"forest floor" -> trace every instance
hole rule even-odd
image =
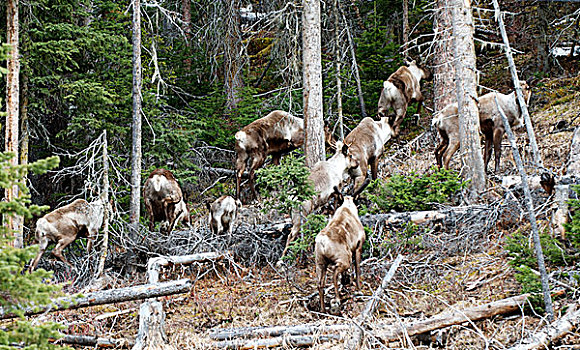
[[[452,231],[444,234],[435,229],[425,231],[420,240],[400,240],[388,256],[369,258],[362,263],[363,289],[356,293],[352,284],[342,291],[340,313],[336,315],[323,315],[318,312],[314,264],[312,257],[289,267],[277,268],[271,263],[251,264],[236,260],[237,265],[225,263],[197,264],[188,268],[171,270],[165,278],[172,279],[187,277],[196,280],[190,294],[162,298],[166,317],[167,336],[177,349],[210,348],[213,341],[209,337],[210,331],[219,328],[311,324],[346,324],[360,314],[370,296],[376,289],[397,254],[404,253],[404,259],[391,282],[372,321],[384,324],[424,319],[447,310],[458,310],[521,294],[521,285],[515,280],[515,271],[505,250],[506,238],[529,225],[521,216],[506,224],[501,221],[489,232],[470,238],[468,248],[440,249],[456,243]],[[567,158],[573,127],[580,126],[580,76],[573,78],[542,81],[534,90],[531,114],[545,167],[558,175],[562,175]],[[373,348],[507,349],[545,325],[541,316],[528,307],[516,313],[449,327],[423,336],[380,345],[374,344]],[[128,302],[76,311],[65,311],[42,317],[67,325],[66,333],[95,335],[108,338],[133,338],[137,334],[139,302]],[[435,139],[429,132],[430,118],[420,122],[426,133],[421,136],[407,136],[415,142],[400,141],[386,152],[380,167],[380,177],[395,173],[425,172],[435,164],[434,155]],[[560,317],[568,305],[578,302],[578,285],[554,299],[555,317]],[[553,345],[553,349],[579,349],[580,332],[575,331]],[[510,150],[504,138],[502,174],[516,174]],[[553,199],[545,194],[536,194],[536,207],[549,208]],[[314,348],[343,348],[341,342],[318,343]],[[490,192],[501,198],[502,187],[490,179]],[[550,231],[546,215],[539,219],[540,229]],[[526,135],[520,131],[518,135],[520,145],[526,145]],[[201,214],[197,223],[202,226],[206,220]],[[529,154],[527,146],[523,146],[524,155]]]

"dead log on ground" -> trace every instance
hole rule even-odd
[[[246,327],[223,329],[217,329],[209,334],[209,338],[216,340],[230,340],[238,338],[271,337],[275,337],[287,335],[295,335],[318,334],[332,332],[343,331],[347,330],[351,327],[345,324],[331,325],[302,324],[304,325],[288,326],[254,327]]]
[[[361,221],[365,226],[372,227],[378,224],[396,224],[410,222],[417,224],[421,224],[436,220],[445,221],[452,221],[459,216],[474,213],[481,213],[481,215],[485,215],[485,213],[493,211],[493,207],[489,206],[474,205],[474,206],[453,207],[447,209],[427,211],[403,212],[398,213],[394,212],[385,214],[368,214],[360,217]]]
[[[361,346],[363,332],[361,326],[375,311],[384,292],[390,282],[403,258],[402,254],[398,256],[392,264],[389,270],[383,279],[381,284],[377,290],[373,294],[371,298],[367,303],[363,311],[356,321],[356,329],[354,329],[354,333],[346,345],[345,349],[357,349]],[[352,333],[352,331],[348,333]]]
[[[148,264],[148,279],[149,283],[157,283],[159,278],[159,273],[161,266],[176,265],[186,265],[191,264],[195,262],[213,261],[222,259],[230,256],[226,253],[208,252],[204,253],[193,254],[181,256],[162,256],[156,257],[149,259]]]
[[[547,326],[539,332],[534,334],[526,339],[522,341],[522,343],[507,350],[529,350],[541,348],[543,349],[548,348],[550,344],[568,334],[580,325],[580,310],[576,308],[575,304],[563,317]]]
[[[121,338],[117,339],[113,338],[101,338],[93,336],[71,335],[65,335],[64,337],[57,340],[52,341],[53,343],[60,344],[66,344],[82,346],[97,348],[116,348],[114,349],[127,348],[133,346],[134,341],[129,339]]]
[[[152,298],[189,292],[192,282],[188,279],[180,279],[182,280],[159,283],[148,284],[130,287],[100,291],[89,293],[82,297],[69,296],[56,299],[52,304],[33,307],[27,307],[24,311],[24,315],[27,316],[70,309],[75,309],[99,305],[115,303],[135,300]],[[4,313],[3,310],[0,314],[0,319],[7,319],[17,317],[14,313]]]
[[[428,319],[414,322],[384,326],[376,329],[374,335],[386,342],[399,340],[407,335],[412,336],[447,327],[460,324],[467,322],[471,322],[488,318],[502,314],[509,314],[522,309],[530,294],[521,295],[505,299],[466,309],[462,311],[456,310],[448,312],[444,312]]]
[[[321,343],[335,340],[339,341],[342,338],[338,335],[322,335],[318,336],[287,336],[265,339],[239,340],[223,341],[210,344],[210,348],[217,349],[236,349],[241,350],[248,349],[267,348],[284,346],[287,347],[297,347],[314,346]]]

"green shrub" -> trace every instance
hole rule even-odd
[[[265,209],[276,209],[289,214],[294,209],[298,209],[302,202],[312,197],[315,193],[313,185],[308,179],[310,172],[308,168],[304,165],[304,157],[297,158],[292,155],[289,155],[282,158],[280,166],[269,166],[256,171],[256,183],[262,196],[268,200],[264,201]]]
[[[290,254],[284,258],[291,261],[303,261],[308,257],[313,256],[313,250],[315,238],[320,231],[327,225],[328,221],[324,215],[315,214],[311,214],[306,218],[306,222],[301,226],[301,234],[290,244],[289,249]]]
[[[569,223],[564,224],[566,231],[567,236],[570,242],[575,249],[580,249],[580,200],[570,200],[568,202],[572,217]],[[572,186],[575,192],[580,195],[580,186]]]
[[[413,173],[408,176],[399,175],[397,174],[386,180],[377,179],[370,184],[368,188],[366,197],[370,199],[378,207],[371,212],[398,211],[411,211],[428,210],[432,209],[434,203],[446,203],[450,202],[455,194],[466,186],[466,182],[462,181],[458,173],[452,170],[438,169],[432,168],[433,173],[423,176]]]

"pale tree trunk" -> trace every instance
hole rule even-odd
[[[237,108],[241,98],[241,90],[243,86],[242,74],[243,70],[243,50],[241,41],[239,7],[239,1],[234,0],[230,0],[225,3],[226,8],[224,17],[225,21],[224,26],[224,79],[224,89],[226,96],[226,111],[231,112]]]
[[[105,263],[108,253],[109,229],[109,219],[110,215],[109,198],[109,172],[108,149],[107,133],[105,129],[102,136],[103,140],[102,148],[103,147],[102,153],[103,173],[103,187],[100,194],[105,204],[104,211],[103,223],[101,252],[97,269],[95,274],[96,278],[104,278],[104,271]]]
[[[344,140],[343,119],[342,96],[341,67],[341,59],[340,40],[339,36],[340,32],[340,25],[339,2],[341,0],[336,0],[334,9],[335,13],[335,53],[334,51],[335,59],[336,76],[337,92],[337,104],[338,124],[340,139],[342,141]]]
[[[132,132],[132,160],[131,165],[132,169],[131,178],[130,222],[133,228],[133,234],[137,233],[140,214],[141,173],[142,151],[141,145],[142,141],[141,136],[141,128],[142,124],[141,115],[142,111],[141,98],[142,77],[141,54],[141,29],[140,0],[133,0],[133,89],[132,93],[133,105]]]
[[[305,125],[305,146],[306,166],[311,168],[319,161],[324,159],[324,135],[322,82],[321,37],[320,0],[303,0],[303,86],[304,121]]]
[[[403,42],[401,46],[401,50],[403,53],[404,57],[408,57],[409,56],[407,51],[409,38],[408,36],[409,34],[408,8],[408,0],[403,0],[403,13],[402,34],[402,40]]]
[[[461,152],[463,167],[466,171],[466,178],[471,180],[471,189],[474,198],[485,189],[485,167],[480,145],[480,133],[479,112],[477,102],[477,72],[473,36],[474,30],[471,5],[471,1],[457,0],[452,0],[453,5],[453,28],[456,84],[459,119],[459,130],[461,146]]]
[[[6,106],[7,114],[6,118],[5,151],[14,153],[14,157],[9,161],[13,165],[18,165],[19,117],[19,74],[20,70],[19,51],[19,30],[18,7],[18,0],[8,0],[7,5],[7,40],[10,50],[7,60],[7,66],[8,70],[6,86]],[[6,215],[4,225],[9,229],[14,231],[15,238],[13,242],[14,247],[19,248],[23,248],[22,217],[15,215]],[[19,196],[18,187],[16,185],[6,189],[6,201],[12,201]]]
[[[182,0],[182,7],[183,25],[183,29],[185,33],[186,40],[186,44],[188,48],[191,46],[191,40],[192,36],[191,29],[191,0]],[[184,61],[186,68],[187,72],[191,72],[191,64],[192,62],[190,57],[187,57]]]
[[[447,0],[437,0],[435,5],[436,7],[434,25],[434,30],[436,34],[434,43],[436,52],[434,56],[434,65],[433,69],[434,85],[434,105],[435,111],[439,111],[449,104],[456,102],[456,94],[454,78],[455,78],[455,70],[453,64],[452,27],[452,13],[450,5]]]

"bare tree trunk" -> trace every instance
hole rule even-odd
[[[527,106],[528,101],[525,101],[521,88],[516,68],[511,51],[510,44],[505,28],[503,20],[503,14],[502,14],[497,0],[492,0],[500,29],[500,30],[505,47],[505,51],[514,84],[517,99],[522,112],[530,143],[534,165],[539,167],[543,167],[541,157],[536,140],[532,123],[529,114]],[[538,7],[545,6],[540,3]]]
[[[224,26],[224,89],[226,96],[226,111],[231,112],[235,110],[241,100],[241,90],[243,86],[242,74],[243,68],[243,60],[241,38],[240,27],[239,2],[235,0],[230,0],[225,3],[226,8],[224,17],[225,21]]]
[[[486,183],[484,162],[481,150],[479,132],[480,134],[479,112],[477,101],[477,74],[473,35],[474,29],[470,3],[462,0],[452,0],[453,12],[452,16],[453,28],[456,85],[459,117],[459,130],[461,146],[461,154],[464,167],[467,171],[466,178],[471,180],[471,188],[472,198],[476,198],[485,188]]]
[[[140,308],[139,332],[132,350],[173,350],[177,348],[169,343],[165,330],[165,314],[163,310],[162,303],[159,301],[149,301],[142,304]]]
[[[538,67],[541,72],[549,74],[550,70],[549,49],[547,29],[549,25],[547,9],[548,5],[538,1],[537,8],[537,17],[536,17],[539,21],[538,27],[540,31],[538,40],[537,41],[537,53]]]
[[[544,261],[543,251],[542,250],[536,218],[533,201],[523,163],[519,153],[515,138],[510,126],[507,118],[498,101],[496,95],[495,103],[501,116],[504,125],[505,131],[511,145],[513,157],[521,177],[527,210],[531,227],[537,262],[538,260],[538,269],[540,273],[546,313],[549,321],[553,321],[554,313],[547,273]]]
[[[183,25],[183,29],[185,33],[186,40],[186,44],[188,48],[191,46],[191,40],[192,36],[191,29],[191,0],[182,0],[182,7]],[[191,72],[191,64],[192,62],[190,57],[188,56],[184,61],[186,68],[187,72]]]
[[[356,56],[356,52],[354,43],[348,22],[340,4],[340,1],[338,1],[338,8],[342,16],[346,31],[349,44],[349,48],[353,62],[352,67],[355,77],[357,88],[357,93],[359,100],[361,111],[361,119],[367,116],[365,103],[364,100],[358,66]]]
[[[340,38],[339,40],[340,32],[340,26],[339,3],[340,0],[336,0],[334,9],[335,13],[335,53],[334,51],[335,59],[336,74],[337,94],[337,104],[338,124],[340,139],[342,142],[344,139],[343,117],[342,98],[342,94],[341,71],[341,61]]]
[[[402,34],[402,40],[403,42],[401,46],[401,50],[403,53],[404,58],[409,56],[407,51],[409,38],[409,30],[408,9],[408,0],[403,0],[403,13]]]
[[[447,0],[436,0],[436,8],[434,24],[434,29],[436,34],[434,42],[435,46],[434,65],[433,69],[434,79],[434,105],[435,111],[439,111],[449,104],[455,102],[456,98],[455,81],[454,83],[455,71],[453,64],[452,29],[452,14],[451,7]]]
[[[133,100],[132,141],[132,160],[130,212],[130,223],[133,228],[133,236],[137,232],[139,223],[140,213],[141,175],[142,150],[141,145],[142,141],[141,136],[141,130],[142,122],[141,117],[142,109],[141,102],[142,80],[141,49],[141,29],[140,0],[133,0],[133,90],[132,94]]]
[[[303,0],[303,33],[302,37],[303,45],[303,97],[305,132],[305,146],[306,166],[311,168],[319,161],[324,159],[325,150],[324,147],[324,135],[322,81],[321,40],[320,0]]]
[[[12,152],[15,156],[9,161],[13,165],[18,165],[19,117],[19,74],[20,70],[19,49],[19,31],[18,0],[7,0],[7,41],[10,48],[7,60],[7,67],[8,69],[6,87],[6,106],[7,114],[6,118],[5,151]],[[8,229],[13,230],[15,238],[12,244],[17,248],[23,248],[22,217],[11,214],[4,217],[4,224]],[[18,186],[14,185],[6,190],[6,201],[10,202],[19,197],[19,191]]]

